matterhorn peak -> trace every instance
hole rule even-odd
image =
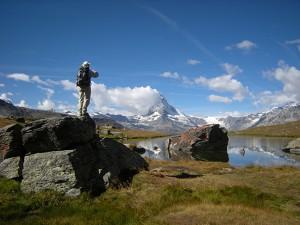
[[[177,115],[179,114],[177,110],[167,102],[166,98],[164,96],[160,95],[160,99],[156,104],[151,107],[145,115],[146,116],[150,115],[154,113],[159,113],[161,115]]]

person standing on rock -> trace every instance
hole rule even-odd
[[[90,102],[91,94],[91,78],[93,77],[97,77],[99,76],[98,72],[94,71],[95,70],[90,69],[90,63],[86,61],[84,61],[81,66],[78,72],[76,85],[78,86],[79,94],[79,100],[78,115],[81,116],[88,116],[87,109]]]

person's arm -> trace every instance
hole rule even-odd
[[[99,76],[99,73],[97,71],[91,70],[90,71],[90,77],[94,77],[95,78]]]

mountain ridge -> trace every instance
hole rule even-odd
[[[187,115],[181,112],[173,106],[169,104],[165,97],[161,96],[160,100],[157,104],[150,107],[147,113],[143,115],[137,115],[127,116],[119,114],[105,114],[98,112],[91,113],[91,116],[96,120],[97,124],[104,124],[106,123],[113,124],[119,127],[125,127],[131,129],[139,129],[160,131],[172,134],[183,132],[183,131],[192,127],[213,123],[218,123],[228,129],[233,131],[262,126],[280,124],[293,121],[300,120],[300,104],[296,103],[291,103],[281,106],[273,108],[265,112],[255,113],[243,116],[236,117],[232,116],[220,117],[196,117]],[[0,116],[9,117],[9,116],[30,118],[33,119],[38,119],[52,117],[61,117],[68,114],[35,109],[31,109],[15,106],[11,103],[1,100],[0,101]]]

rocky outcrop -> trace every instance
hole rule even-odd
[[[0,164],[0,176],[21,181],[21,189],[25,192],[36,192],[49,189],[61,192],[71,196],[78,196],[82,191],[86,191],[94,195],[98,195],[109,186],[124,186],[131,182],[132,177],[141,170],[147,169],[148,165],[144,159],[137,153],[129,149],[125,146],[111,139],[101,139],[95,135],[95,124],[91,118],[87,118],[66,117],[64,118],[54,118],[37,121],[26,125],[21,131],[23,142],[23,147],[26,154],[6,159]]]
[[[221,128],[217,123],[212,125],[205,125],[201,127],[192,128],[178,136],[170,137],[168,145],[168,150],[170,158],[175,160],[182,159],[192,159],[210,161],[217,161],[226,162],[229,160],[227,152],[228,139],[227,132],[226,128]]]
[[[0,161],[4,160],[4,159],[16,156],[19,156],[24,154],[22,143],[22,137],[21,133],[22,125],[18,124],[13,124],[7,126],[0,129]]]
[[[287,153],[298,154],[300,155],[300,138],[296,138],[298,139],[295,139],[289,142],[288,145],[284,148],[281,150]]]
[[[52,151],[58,150],[69,149],[82,143],[86,143],[92,140],[95,136],[96,131],[96,127],[94,121],[89,117],[80,118],[74,117],[67,117],[63,118],[54,118],[38,120],[28,124],[22,130],[22,139],[24,147],[27,153],[34,153]]]

